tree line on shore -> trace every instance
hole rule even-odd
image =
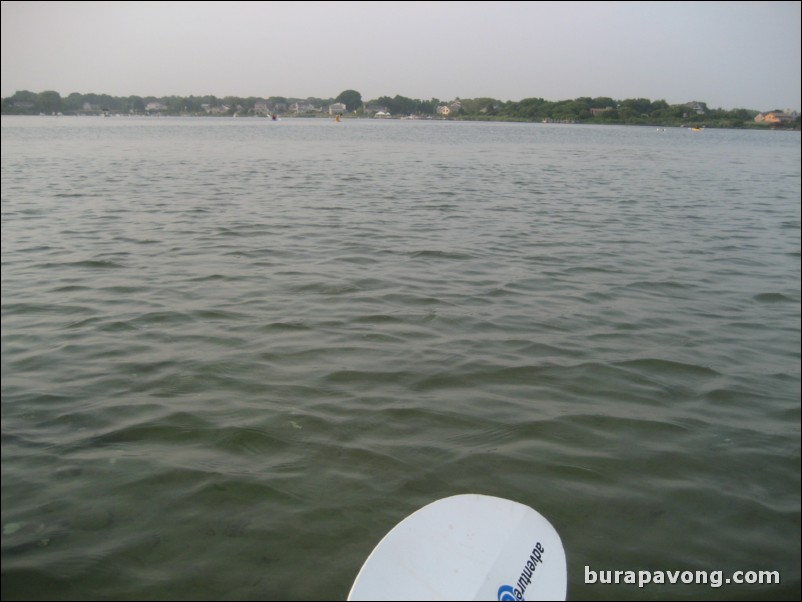
[[[759,111],[752,109],[711,109],[703,102],[696,101],[672,105],[663,100],[654,101],[644,98],[617,100],[607,97],[582,97],[570,100],[551,101],[540,98],[528,98],[518,101],[503,101],[491,98],[455,99],[450,101],[413,99],[397,95],[393,97],[383,96],[365,103],[357,90],[345,90],[335,98],[240,97],[192,96],[145,97],[137,96],[114,97],[109,95],[72,93],[65,97],[54,91],[35,92],[19,91],[12,96],[2,99],[2,114],[45,114],[104,114],[143,115],[156,113],[164,115],[223,115],[254,116],[272,114],[307,116],[328,114],[330,105],[343,103],[347,115],[372,116],[378,113],[396,116],[438,117],[451,119],[577,123],[628,124],[676,126],[684,124],[698,126],[736,128],[768,126],[754,122]],[[782,127],[800,129],[800,120],[797,116]]]

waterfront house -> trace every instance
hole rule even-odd
[[[791,114],[781,111],[776,110],[758,114],[753,120],[757,123],[764,123],[774,125],[792,121],[795,117]]]

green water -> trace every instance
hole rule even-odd
[[[344,600],[363,561],[385,533],[409,513],[438,498],[469,492],[509,498],[539,510],[559,531],[568,557],[568,599],[800,599],[800,133],[770,132],[443,122],[136,118],[2,117],[2,598],[6,600]],[[781,584],[606,585],[585,583],[585,566],[595,570],[779,571]]]

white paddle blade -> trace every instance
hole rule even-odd
[[[348,600],[396,600],[400,601],[425,600],[565,600],[567,588],[567,573],[565,552],[558,533],[544,517],[530,507],[505,499],[475,494],[465,494],[442,499],[425,506],[404,519],[381,540],[363,565],[352,587]]]

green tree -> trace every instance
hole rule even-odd
[[[168,107],[167,112],[173,114],[178,114],[185,110],[184,105],[184,97],[174,96],[175,95],[167,97],[161,99],[161,102]]]
[[[46,91],[41,93],[37,97],[36,106],[39,111],[45,113],[56,113],[61,111],[62,105],[62,100],[59,93],[54,91]]]
[[[34,103],[38,100],[38,95],[37,93],[25,90],[26,91],[17,91],[9,100],[21,103]]]
[[[125,100],[118,97],[113,97],[106,94],[102,94],[98,95],[98,99],[100,106],[101,110],[108,111],[119,111],[125,109]]]
[[[597,114],[594,118],[596,121],[603,122],[618,122],[621,118],[619,114],[618,110],[613,108],[612,110],[608,110]],[[599,107],[606,109],[607,106],[603,107]]]
[[[17,91],[13,96],[2,99],[2,112],[5,114],[29,114],[33,112],[35,107],[38,95],[29,91]]]
[[[379,105],[385,107],[392,113],[394,113],[393,106],[393,99],[388,96],[380,96],[375,102]]]
[[[649,99],[643,98],[636,99],[627,99],[621,102],[619,109],[622,115],[627,114],[633,117],[639,117],[644,115],[648,115],[651,111],[652,103]]]
[[[128,111],[135,113],[140,114],[145,112],[145,104],[142,98],[138,96],[130,96],[128,99]]]
[[[336,97],[335,102],[346,104],[346,111],[351,112],[358,110],[362,105],[362,98],[360,93],[354,90],[349,89],[342,92]]]
[[[512,103],[505,109],[505,113],[510,117],[529,120],[540,120],[550,116],[549,111],[549,107],[550,103],[541,98],[526,98],[516,103]]]
[[[609,97],[597,97],[593,99],[592,98],[589,108],[597,108],[601,109],[610,108],[616,108],[617,102]]]
[[[382,102],[389,110],[392,115],[409,115],[418,112],[421,101],[398,95],[391,99],[382,96]]]
[[[77,92],[73,92],[66,97],[62,99],[62,104],[63,110],[71,112],[83,112],[83,95]]]
[[[586,98],[581,98],[574,100],[568,100],[560,102],[558,106],[555,107],[562,116],[561,119],[570,120],[589,119],[591,116],[589,109],[590,99]]]
[[[483,114],[488,115],[494,115],[500,105],[498,100],[488,97],[479,97],[481,98],[467,99],[462,99],[462,106],[466,114],[471,115],[479,115]]]
[[[433,98],[428,101],[421,101],[418,111],[419,113],[424,114],[430,115],[436,113],[436,109],[440,102],[437,98]]]

